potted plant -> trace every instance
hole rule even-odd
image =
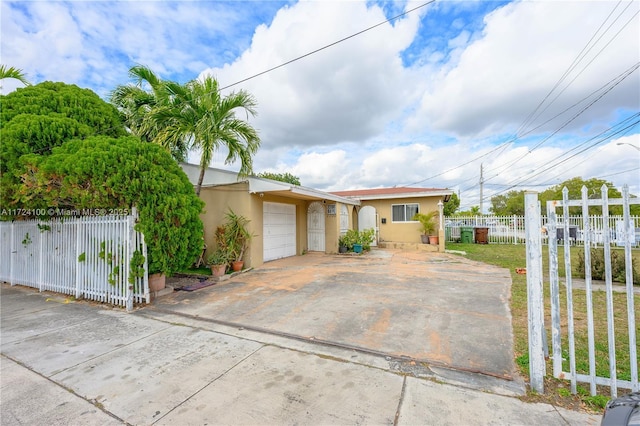
[[[437,222],[436,217],[438,213],[437,211],[433,211],[428,213],[416,213],[412,219],[412,220],[420,222],[420,227],[421,237],[422,243],[427,244],[429,243],[434,244],[438,244],[438,236],[435,234],[437,226]]]
[[[224,241],[229,253],[233,271],[238,271],[242,269],[244,264],[244,255],[249,246],[249,242],[252,240],[252,235],[247,228],[248,223],[251,222],[245,217],[235,213],[230,208],[226,215],[226,220],[224,226]]]
[[[349,239],[346,234],[339,236],[339,253],[344,253],[348,252],[349,248]]]
[[[354,245],[358,245],[358,231],[353,229],[349,229],[341,238],[343,242],[347,248],[347,251],[354,251]]]
[[[229,262],[229,255],[222,248],[218,247],[209,255],[207,259],[207,263],[210,267],[214,277],[218,277],[222,276],[226,273],[226,269]]]
[[[375,230],[374,228],[370,228],[359,232],[358,235],[358,243],[362,245],[362,249],[365,251],[371,250],[370,249],[371,244],[374,240],[375,236]]]

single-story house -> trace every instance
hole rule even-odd
[[[205,211],[201,216],[204,226],[204,237],[207,247],[215,247],[215,229],[224,222],[224,218],[229,209],[250,220],[248,227],[253,236],[248,252],[244,255],[245,267],[256,267],[267,261],[302,254],[308,251],[318,251],[330,253],[338,253],[338,239],[341,233],[356,226],[358,200],[347,198],[310,188],[253,176],[238,179],[238,173],[209,167],[205,173],[200,194],[200,198],[205,202]],[[181,167],[195,186],[201,169],[198,165],[182,163]]]
[[[302,254],[308,251],[319,251],[329,253],[338,253],[338,238],[349,229],[376,229],[376,240],[372,245],[376,246],[380,242],[420,243],[419,224],[411,219],[415,212],[427,212],[438,209],[438,203],[447,201],[453,192],[447,189],[397,188],[334,192],[330,193],[311,188],[253,176],[239,179],[236,172],[213,168],[207,168],[199,197],[205,202],[205,210],[201,217],[204,224],[204,237],[207,247],[215,247],[215,228],[223,223],[226,212],[230,209],[250,220],[248,227],[254,237],[244,258],[246,267],[256,267],[267,261]],[[199,165],[182,163],[181,167],[195,186],[200,173]],[[441,235],[439,251],[444,251],[444,239]]]
[[[403,187],[384,188],[331,192],[335,195],[359,201],[358,218],[359,229],[376,228],[377,245],[386,246],[417,244],[421,242],[419,222],[411,220],[416,213],[428,213],[432,211],[438,212],[439,237],[438,251],[444,251],[444,232],[442,212],[442,205],[450,199],[454,191],[447,189]]]

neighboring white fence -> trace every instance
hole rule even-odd
[[[461,238],[461,228],[479,227],[488,228],[488,242],[500,244],[524,244],[526,240],[525,229],[525,217],[516,215],[510,216],[484,216],[453,216],[445,218],[445,237],[447,242],[459,242]],[[582,216],[568,216],[567,223],[569,227],[567,233],[571,244],[583,245],[586,238]],[[592,245],[604,245],[604,231],[605,226],[603,216],[589,216],[589,225],[590,241]],[[609,216],[607,223],[610,241],[617,245],[621,245],[623,240],[621,231],[623,222],[623,216]],[[633,239],[631,243],[633,247],[640,247],[640,217],[631,215],[630,220],[635,230]],[[564,241],[564,222],[555,232],[557,240]],[[546,216],[541,216],[542,226],[546,229],[548,220]],[[548,233],[542,235],[542,244],[548,244]]]
[[[146,247],[142,234],[134,230],[136,217],[135,208],[132,216],[94,216],[53,218],[49,220],[24,220],[9,222],[0,222],[0,280],[15,284],[71,295],[100,302],[124,306],[131,310],[134,303],[150,303],[148,280]]]
[[[607,199],[608,188],[603,184],[601,199],[589,199],[586,187],[582,190],[582,200],[568,200],[568,189],[563,190],[563,200],[547,202],[547,211],[549,220],[543,229],[537,193],[525,193],[527,241],[527,280],[529,323],[529,361],[531,385],[536,392],[543,393],[543,378],[545,374],[545,346],[542,255],[541,241],[544,229],[550,235],[557,235],[557,230],[563,230],[563,235],[569,235],[570,227],[568,217],[569,206],[581,206],[583,215],[580,227],[583,235],[585,275],[584,284],[586,299],[588,374],[578,373],[576,366],[576,341],[574,329],[578,315],[583,316],[583,311],[574,315],[572,269],[570,251],[571,239],[563,239],[566,294],[566,318],[562,321],[558,269],[558,239],[549,239],[549,278],[551,309],[551,331],[553,370],[554,377],[570,380],[572,394],[577,392],[576,382],[589,383],[591,395],[596,395],[597,385],[610,386],[612,399],[616,397],[618,387],[636,391],[640,389],[638,380],[637,325],[635,316],[632,253],[632,240],[637,242],[634,224],[629,214],[630,204],[640,204],[637,198],[630,200],[628,186],[623,187],[623,199]],[[629,352],[630,381],[618,379],[615,335],[615,325],[611,254],[613,245],[624,246],[626,309],[626,327],[628,331],[628,347],[621,350]],[[605,283],[607,318],[607,330],[595,330],[591,262],[591,249],[597,242],[604,247]],[[596,350],[608,353],[608,377],[596,372],[595,332],[607,335],[608,347]],[[609,205],[623,205],[623,216],[612,223],[608,215]],[[598,221],[589,216],[589,206],[602,206],[603,215]],[[561,340],[563,322],[567,325],[567,345],[563,348]],[[568,360],[568,371],[563,371],[563,358]],[[601,227],[595,230],[591,228],[593,223],[599,223]],[[563,209],[558,217],[556,209]]]

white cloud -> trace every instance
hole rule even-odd
[[[509,4],[496,10],[485,18],[486,25],[484,36],[467,46],[453,69],[444,68],[444,73],[434,80],[422,99],[421,106],[409,123],[412,129],[419,129],[425,121],[430,128],[454,133],[463,136],[513,132],[544,97],[562,75],[615,5],[611,2],[564,2],[518,2]],[[592,58],[593,62],[573,83],[554,106],[537,123],[578,101],[638,61],[638,54],[640,50],[639,21],[636,16],[626,28],[622,29],[640,6],[635,2],[629,9],[569,76],[567,83],[577,75]],[[590,109],[588,113],[574,123],[574,128],[591,123],[610,119],[615,108],[626,107],[632,109],[638,106],[640,93],[639,80],[636,73]],[[609,40],[613,40],[600,54],[596,55]],[[624,3],[614,16],[629,4]],[[618,29],[621,34],[613,38]]]
[[[404,69],[399,53],[410,44],[417,28],[418,14],[392,24],[385,24],[365,34],[346,41],[240,85],[257,97],[260,115],[254,124],[260,129],[264,147],[268,149],[277,146],[311,146],[363,141],[382,132],[389,121],[399,116],[412,94],[413,87],[411,73]],[[217,77],[223,86],[283,63],[385,20],[383,13],[377,6],[366,7],[363,2],[302,2],[280,10],[269,27],[263,25],[257,28],[250,47],[234,64],[206,71]]]
[[[527,1],[505,4],[470,1],[439,1],[392,23],[379,27],[262,76],[233,87],[246,89],[257,96],[259,116],[254,121],[264,142],[254,161],[254,171],[290,172],[300,177],[303,185],[329,190],[414,184],[425,187],[448,187],[462,190],[464,204],[477,204],[480,163],[484,164],[488,196],[516,182],[520,190],[531,184],[554,183],[579,175],[585,178],[605,176],[618,186],[629,182],[634,193],[640,193],[638,172],[617,173],[636,167],[640,158],[632,147],[605,142],[531,180],[524,179],[630,112],[640,110],[638,71],[608,94],[581,117],[554,136],[559,121],[493,152],[497,145],[509,140],[519,125],[551,89],[617,2],[601,1]],[[0,3],[2,63],[24,69],[31,81],[55,80],[88,87],[105,97],[116,85],[127,82],[127,69],[136,62],[148,65],[165,78],[184,82],[204,71],[213,73],[224,87],[386,20],[383,11],[371,1],[303,1],[298,3],[185,1],[139,2],[4,2]],[[640,60],[639,22],[636,16],[536,123],[577,101]],[[622,1],[613,16],[630,6],[568,80],[571,80],[640,8],[639,2]],[[237,170],[239,165],[223,165],[225,151],[215,154],[214,166]],[[3,94],[21,85],[13,80],[4,80]],[[391,8],[416,6],[415,1],[385,6],[389,17]],[[620,139],[640,146],[637,133]],[[534,150],[544,136],[550,139]],[[198,163],[197,152],[190,159]]]

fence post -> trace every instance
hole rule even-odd
[[[76,272],[75,295],[76,299],[80,298],[82,294],[81,289],[81,285],[83,281],[83,264],[80,260],[81,250],[81,235],[83,231],[82,222],[82,217],[80,217],[75,220],[76,234],[76,247],[75,256]],[[86,262],[86,255],[84,261],[82,262]]]
[[[596,383],[595,339],[593,311],[592,288],[591,263],[591,244],[593,235],[591,229],[591,219],[589,215],[588,190],[586,186],[583,186],[581,191],[582,199],[582,206],[584,237],[584,253],[585,275],[586,302],[587,316],[587,328],[589,363],[589,376],[590,392],[593,397],[597,394]]]
[[[133,292],[134,282],[130,282],[129,278],[131,273],[130,264],[135,249],[135,232],[134,228],[135,224],[135,218],[137,214],[137,210],[133,206],[131,214],[127,216],[127,232],[126,251],[127,255],[125,257],[125,273],[124,280],[127,289],[126,296],[126,308],[127,312],[131,312],[133,309]]]
[[[540,273],[542,269],[542,256],[540,219],[540,211],[537,192],[525,191],[525,216],[527,291],[528,322],[529,364],[530,382],[531,388],[538,393],[544,393],[544,384],[545,366],[543,336],[544,319],[543,314],[543,302],[542,277]]]
[[[606,301],[607,309],[608,342],[609,366],[611,397],[616,399],[617,395],[617,381],[616,358],[615,338],[614,327],[614,310],[613,305],[612,274],[609,219],[608,188],[604,183],[601,188],[602,200],[602,222],[605,268]]]
[[[41,292],[43,291],[44,279],[44,261],[43,250],[44,238],[42,238],[42,235],[39,235],[39,256],[38,269],[39,267],[38,274],[38,281],[39,291]]]
[[[547,204],[547,232],[549,259],[549,278],[550,284],[551,318],[552,348],[553,356],[553,376],[557,378],[562,374],[562,362],[560,316],[559,280],[558,273],[558,256],[556,203],[550,200]],[[565,240],[569,236],[564,236]]]
[[[567,328],[569,348],[569,357],[571,392],[574,396],[577,392],[576,361],[575,358],[575,341],[574,324],[573,301],[573,287],[571,263],[570,238],[565,237],[564,242],[564,261],[565,267],[567,311]],[[565,186],[562,191],[563,197],[563,211],[564,235],[569,237],[569,207],[568,188]]]
[[[623,198],[623,218],[625,231],[625,269],[627,304],[628,325],[629,335],[630,374],[633,391],[640,391],[638,379],[638,363],[636,326],[633,289],[633,275],[631,249],[631,242],[635,237],[634,223],[630,219],[629,190],[628,185],[624,184],[622,192]]]

